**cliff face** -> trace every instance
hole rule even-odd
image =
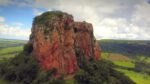
[[[71,74],[75,72],[77,70],[78,66],[77,59],[79,59],[80,58],[79,49],[81,53],[82,51],[82,56],[84,56],[88,61],[90,58],[94,58],[98,60],[100,57],[100,49],[98,44],[95,39],[93,35],[93,29],[92,24],[84,22],[74,22],[73,17],[70,15],[69,14],[57,11],[53,11],[51,12],[47,12],[42,14],[42,15],[35,17],[32,28],[32,34],[31,34],[29,43],[32,44],[33,48],[32,54],[34,55],[43,69],[48,70],[55,68],[58,70],[58,74],[62,73],[67,74]]]
[[[80,49],[83,53],[83,54],[87,60],[90,60],[90,58],[94,58],[98,60],[100,57],[100,52],[99,48],[100,49],[98,44],[97,43],[95,38],[93,34],[93,29],[92,24],[84,22],[74,22],[75,37],[74,41],[75,39],[75,47]]]

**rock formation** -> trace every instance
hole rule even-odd
[[[98,44],[93,34],[93,29],[92,24],[85,22],[74,22],[72,15],[70,15],[66,13],[58,11],[50,11],[52,12],[47,12],[42,14],[42,15],[35,17],[33,23],[32,28],[32,32],[30,36],[30,40],[29,43],[32,44],[33,49],[32,52],[33,56],[35,56],[41,66],[44,70],[49,70],[56,67],[58,74],[64,73],[65,74],[72,74],[76,71],[78,67],[77,58],[79,59],[81,57],[79,53],[78,54],[79,51],[82,52],[82,56],[84,56],[87,61],[91,59],[89,58],[93,58],[97,60],[100,58],[100,49]]]

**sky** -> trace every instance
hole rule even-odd
[[[0,38],[13,39],[23,39],[28,40],[31,32],[33,18],[38,15],[42,14],[43,12],[57,10],[61,11],[66,12],[73,15],[75,21],[84,21],[89,22],[93,24],[94,34],[97,40],[98,39],[119,39],[138,40],[150,40],[150,0],[0,0]]]

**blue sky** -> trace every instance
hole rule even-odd
[[[30,32],[32,25],[33,18],[38,15],[46,11],[59,10],[69,13],[73,15],[75,20],[78,21],[85,21],[89,22],[93,24],[94,34],[95,35],[97,39],[121,39],[146,40],[150,40],[150,0],[92,0],[92,3],[91,0],[0,0],[0,38],[17,39],[28,39],[30,34]]]
[[[25,24],[25,26],[24,24],[22,28],[30,28],[31,26],[32,20],[34,16],[32,13],[32,12],[31,8],[26,7],[28,8],[24,7],[17,7],[13,5],[9,5],[11,6],[0,6],[1,10],[0,8],[1,12],[0,10],[0,15],[5,18],[5,22],[9,25],[12,25],[13,27],[14,23],[20,23]]]

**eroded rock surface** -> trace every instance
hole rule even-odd
[[[80,55],[78,54],[79,50],[78,50],[79,48],[81,53],[82,52],[86,60],[90,60],[90,58],[94,58],[98,60],[100,57],[100,49],[98,44],[93,34],[93,29],[92,24],[85,22],[74,22],[72,15],[67,14],[67,13],[57,11],[53,11],[51,12],[47,12],[42,14],[42,15],[35,17],[33,23],[32,28],[32,32],[31,34],[29,43],[32,44],[33,48],[32,54],[34,55],[43,69],[48,70],[55,68],[58,70],[58,74],[64,73],[65,74],[74,74],[78,67],[77,58],[78,57],[79,59]]]

